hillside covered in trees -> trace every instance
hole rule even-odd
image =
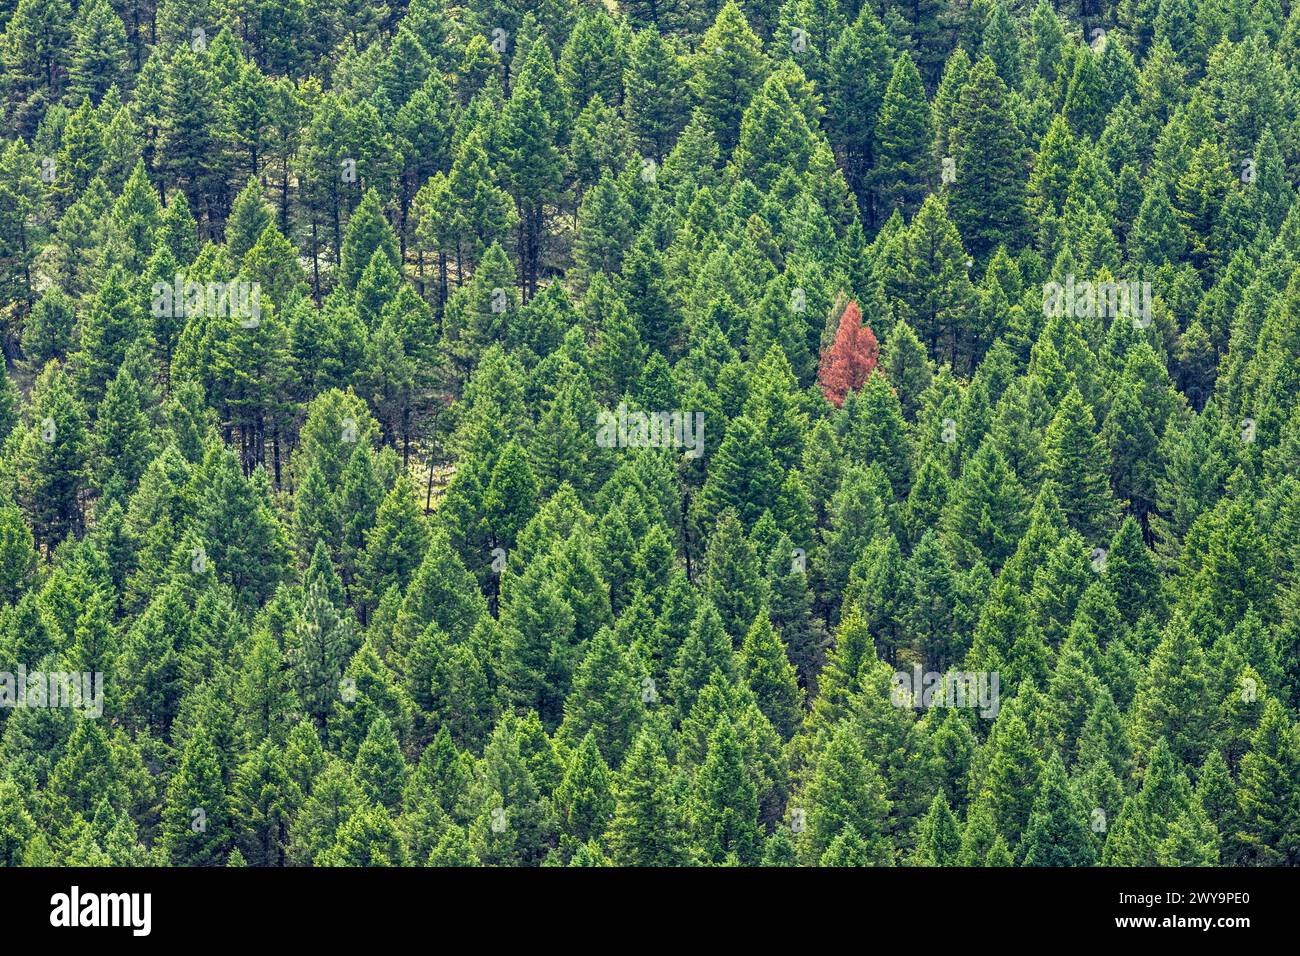
[[[1300,865],[1300,9],[1284,0],[624,0],[389,0],[0,0],[0,601],[0,863],[11,865],[398,866],[528,865],[1019,866]]]

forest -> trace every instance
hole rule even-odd
[[[1274,0],[0,0],[0,864],[15,866],[1069,867],[1300,866],[1300,4]]]

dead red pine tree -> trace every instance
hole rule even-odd
[[[860,309],[855,301],[850,301],[841,315],[834,340],[821,356],[818,379],[827,400],[837,408],[841,407],[849,391],[860,389],[877,365],[878,359],[878,343],[870,327],[863,325]]]

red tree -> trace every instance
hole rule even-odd
[[[855,301],[850,301],[841,315],[834,340],[821,356],[818,379],[826,399],[837,408],[841,407],[849,391],[860,389],[876,367],[878,360],[878,343],[870,327],[863,325],[860,309]]]

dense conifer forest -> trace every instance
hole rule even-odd
[[[0,863],[15,866],[1280,866],[1300,861],[1300,5],[1273,0],[348,0],[0,0],[0,674]]]

